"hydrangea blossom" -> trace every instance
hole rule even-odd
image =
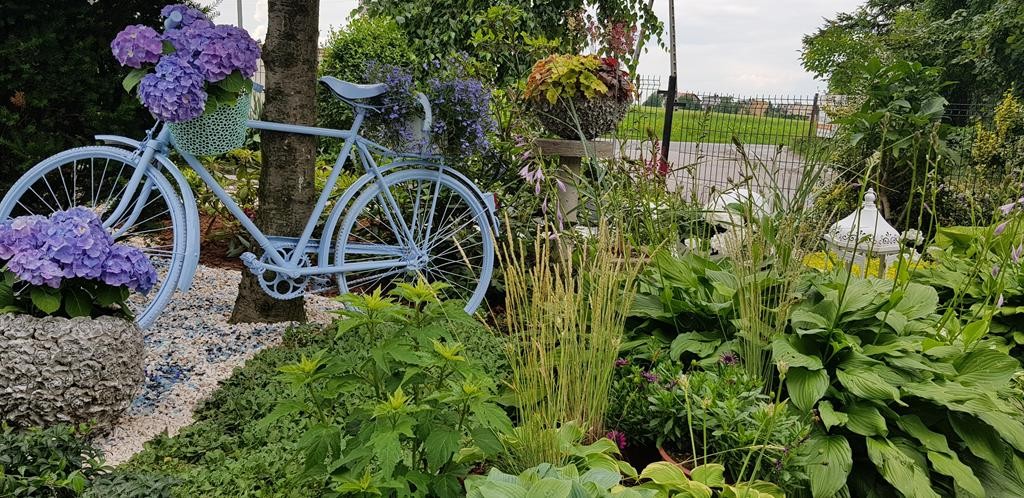
[[[143,25],[132,25],[119,32],[111,43],[111,49],[114,56],[121,65],[138,69],[145,63],[155,63],[159,60],[162,53],[162,40],[160,34],[150,27]]]
[[[195,64],[208,82],[216,82],[222,80],[237,69],[245,76],[251,78],[257,70],[257,62],[261,55],[259,46],[243,29],[228,25],[219,25],[212,28],[203,34],[207,39],[195,60]]]
[[[199,21],[204,21],[209,22],[208,18],[200,11],[194,8],[181,4],[166,5],[161,11],[161,17],[165,19],[169,18],[175,12],[180,13],[182,18],[179,25],[180,28],[188,27]]]
[[[213,35],[214,24],[210,21],[205,19],[199,19],[186,26],[164,31],[164,40],[169,41],[175,49],[175,54],[192,59],[200,52]]]
[[[21,280],[33,285],[59,288],[66,279],[80,278],[98,281],[116,287],[123,286],[133,291],[146,293],[155,285],[157,277],[156,271],[148,259],[139,249],[116,244],[96,214],[82,206],[65,211],[56,212],[48,218],[37,216],[20,217],[0,225],[0,261],[6,261],[6,269],[12,272]]]
[[[198,70],[180,56],[164,56],[156,67],[156,72],[145,76],[140,83],[139,88],[140,100],[156,118],[172,123],[188,121],[203,114],[207,97],[202,76]]]

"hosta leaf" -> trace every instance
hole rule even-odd
[[[798,450],[806,463],[806,470],[810,483],[813,498],[834,497],[845,485],[852,466],[852,452],[849,443],[845,437],[836,435],[815,434]]]
[[[892,310],[898,312],[908,320],[915,320],[927,317],[935,313],[937,309],[939,301],[939,297],[935,288],[929,285],[925,285],[911,281],[907,286],[904,294],[902,298]]]
[[[823,368],[820,358],[799,352],[787,339],[781,337],[772,342],[773,357],[776,362],[780,361],[784,361],[791,367],[802,367],[811,370],[819,370]]]
[[[975,418],[963,414],[949,413],[949,420],[954,430],[966,444],[971,453],[1001,468],[1004,463],[1004,456],[1006,452],[1006,445],[992,428],[984,424],[979,424]]]
[[[837,377],[840,383],[848,390],[855,395],[865,399],[882,401],[891,400],[899,401],[900,397],[899,390],[882,379],[879,375],[867,370],[837,370]]]
[[[895,420],[897,425],[905,432],[921,442],[923,446],[930,451],[934,451],[946,453],[952,453],[945,436],[929,429],[919,417],[915,415],[905,415]]]
[[[684,352],[695,354],[700,358],[706,358],[712,355],[722,341],[716,338],[707,338],[696,332],[681,333],[673,339],[670,348],[670,357],[678,360]]]
[[[954,379],[964,385],[971,385],[993,390],[997,390],[1006,386],[1013,375],[1020,367],[1019,362],[1007,354],[993,349],[979,349],[967,353],[953,364],[959,374]]]
[[[684,485],[688,484],[690,480],[681,469],[677,466],[667,462],[656,462],[647,466],[640,474],[640,479],[648,479],[657,484],[666,485]]]
[[[567,498],[570,496],[572,485],[571,481],[560,480],[552,478],[544,478],[533,484],[524,496],[527,498]]]
[[[846,408],[847,421],[846,427],[853,432],[865,436],[886,436],[888,432],[885,421],[877,408],[866,403],[854,403]]]
[[[829,375],[825,369],[811,370],[802,367],[790,367],[785,380],[787,391],[795,406],[803,412],[809,412],[825,393],[829,385]]]
[[[985,491],[981,483],[972,471],[970,467],[961,462],[955,453],[943,453],[932,451],[928,451],[927,456],[933,467],[939,473],[952,477],[957,485],[970,493],[976,497],[985,497]]]
[[[830,401],[826,400],[820,402],[818,406],[819,415],[826,430],[830,430],[833,426],[845,426],[848,420],[847,414],[842,412],[836,411]]]
[[[941,498],[931,486],[927,469],[921,468],[912,457],[904,453],[891,442],[885,438],[872,437],[865,439],[867,446],[868,456],[885,479],[904,496],[919,498]]]
[[[695,481],[702,483],[710,487],[722,487],[725,483],[724,473],[725,467],[719,464],[705,464],[694,468],[691,472],[691,478]]]

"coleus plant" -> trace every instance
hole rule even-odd
[[[0,224],[0,265],[3,269],[3,277],[0,281],[0,312],[26,313],[41,316],[60,316],[69,317],[129,314],[125,302],[131,292],[147,293],[156,284],[157,272],[147,257],[140,249],[115,243],[95,213],[82,206],[63,211],[58,211],[49,216],[24,216]]]
[[[933,287],[911,282],[895,288],[892,282],[851,277],[842,273],[816,276],[809,298],[796,307],[791,318],[792,333],[774,340],[773,354],[785,376],[785,384],[793,405],[805,413],[814,412],[821,424],[799,451],[809,478],[813,497],[845,496],[1024,496],[1024,419],[1004,395],[1021,364],[1003,352],[975,342],[969,347],[949,328],[939,328],[938,295]]]
[[[121,65],[133,69],[125,78],[123,84],[125,90],[130,92],[137,87],[140,100],[156,118],[170,123],[184,122],[214,111],[220,106],[235,106],[240,96],[250,93],[261,52],[259,45],[243,29],[229,25],[214,25],[201,11],[181,4],[165,6],[161,12],[166,28],[162,33],[142,24],[129,26],[117,34],[111,44],[112,53]]]

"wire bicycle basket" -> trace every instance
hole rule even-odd
[[[218,155],[242,147],[245,142],[247,127],[246,123],[250,115],[251,99],[251,93],[243,93],[234,105],[230,106],[221,105],[214,111],[185,122],[168,124],[174,144],[177,148],[198,156],[207,155]]]

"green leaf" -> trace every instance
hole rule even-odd
[[[818,403],[818,413],[827,431],[836,426],[844,426],[848,421],[848,417],[846,413],[836,411],[830,401],[825,400]]]
[[[427,464],[432,471],[436,471],[450,461],[452,457],[459,448],[460,435],[457,431],[447,428],[435,428],[426,439],[424,443],[426,450],[426,456]]]
[[[1019,362],[1006,353],[992,349],[980,349],[969,352],[953,363],[958,373],[955,380],[965,385],[971,385],[995,391],[1007,386],[1011,378],[1020,366]]]
[[[569,498],[572,487],[572,482],[550,478],[544,478],[533,484],[525,494],[525,498]]]
[[[481,427],[472,431],[471,435],[474,444],[488,456],[495,456],[501,454],[505,449],[498,436],[494,430],[487,428]]]
[[[216,83],[216,86],[234,95],[235,99],[240,93],[251,91],[252,83],[251,81],[242,75],[240,71],[236,70],[220,81]]]
[[[267,415],[257,423],[257,427],[264,429],[268,428],[273,425],[276,421],[288,415],[302,411],[306,407],[303,403],[292,400],[286,400],[278,403],[276,407]]]
[[[802,367],[811,370],[819,370],[823,368],[820,358],[802,353],[796,350],[791,343],[784,338],[781,337],[772,342],[773,357],[776,362],[780,361],[784,361],[791,367]]]
[[[55,313],[60,309],[62,297],[60,291],[55,289],[40,287],[33,287],[30,293],[30,297],[33,305],[45,314],[49,315]]]
[[[919,498],[941,498],[931,486],[927,469],[921,468],[912,457],[904,453],[887,439],[883,438],[872,437],[866,439],[868,456],[885,479],[904,496]]]
[[[174,53],[176,50],[173,44],[168,40],[164,40],[162,44],[162,54],[164,55]]]
[[[987,319],[982,319],[970,323],[962,328],[962,334],[964,343],[968,345],[972,344],[985,335],[989,331],[990,321]]]
[[[694,354],[700,358],[707,358],[713,354],[722,341],[716,338],[706,338],[702,334],[695,332],[688,332],[677,335],[672,341],[670,348],[670,357],[678,360],[685,351]]]
[[[935,313],[937,309],[939,301],[938,293],[934,287],[913,282],[907,285],[903,296],[893,309],[893,311],[898,311],[909,320],[915,320],[925,318]]]
[[[847,420],[846,427],[853,432],[865,436],[886,436],[888,433],[885,420],[882,416],[877,408],[866,403],[852,403],[846,410]]]
[[[955,453],[941,453],[933,451],[928,451],[927,456],[935,470],[939,473],[952,477],[957,485],[977,497],[984,497],[986,493],[980,481],[975,475],[971,468],[961,462]]]
[[[806,463],[806,471],[810,481],[812,496],[818,498],[833,497],[844,487],[852,467],[852,451],[848,441],[845,437],[836,435],[814,434],[798,451]]]
[[[144,68],[135,69],[128,73],[122,81],[122,85],[125,91],[130,93],[141,81],[144,77],[148,74],[149,70]]]
[[[92,298],[87,292],[81,289],[70,289],[66,291],[64,298],[64,308],[69,317],[87,317],[91,316],[92,310]]]
[[[107,307],[122,303],[128,298],[129,292],[127,288],[123,287],[117,287],[106,285],[102,285],[97,288],[95,299],[95,303],[101,306]]]
[[[843,370],[841,369],[837,371],[837,377],[840,383],[848,390],[855,395],[865,399],[881,401],[891,400],[900,401],[900,396],[898,389],[886,382],[878,375],[868,370],[861,369],[853,370]]]
[[[795,406],[803,412],[810,411],[825,393],[829,385],[829,375],[825,369],[811,370],[801,367],[791,367],[788,372],[785,381],[788,393]]]
[[[719,464],[705,464],[694,468],[691,472],[691,479],[704,484],[710,487],[722,487],[725,483],[724,473],[725,467]]]
[[[667,462],[656,462],[649,465],[641,472],[640,479],[648,479],[657,484],[666,485],[687,485],[690,480],[678,466]]]

